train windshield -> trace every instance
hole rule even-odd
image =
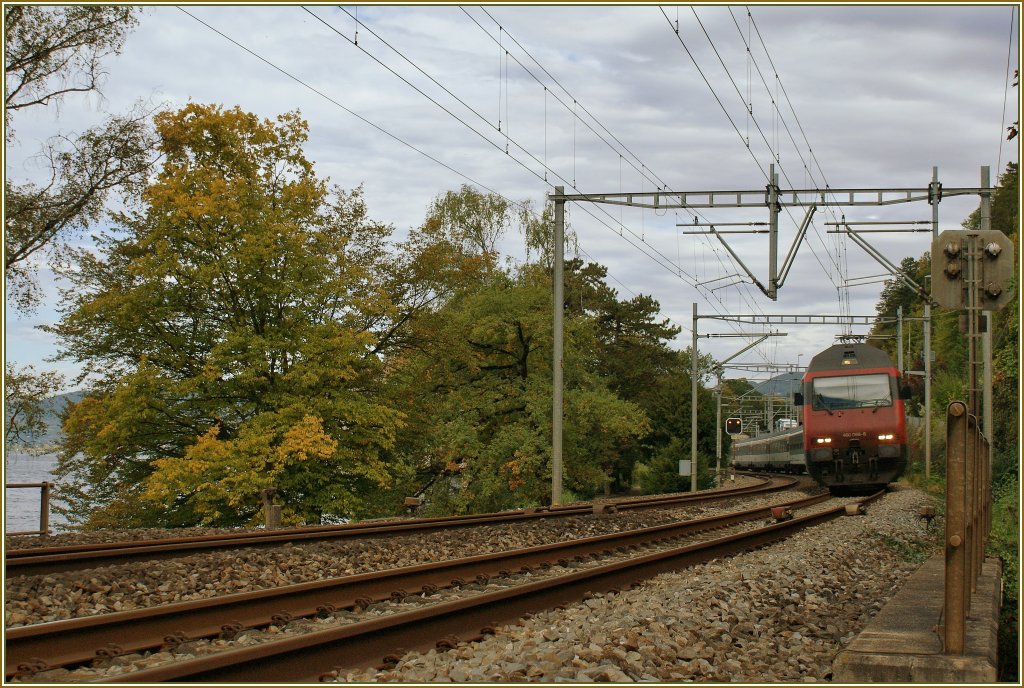
[[[812,410],[829,410],[889,406],[893,403],[889,376],[883,373],[872,374],[816,378],[812,380],[813,397]]]

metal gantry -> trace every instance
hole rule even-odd
[[[555,207],[554,246],[555,250],[554,321],[554,383],[552,458],[552,502],[557,503],[561,494],[562,356],[561,275],[564,228],[564,203],[583,202],[644,208],[656,210],[722,208],[765,208],[768,212],[769,258],[767,285],[763,284],[743,262],[722,236],[734,230],[719,231],[713,223],[708,223],[709,232],[717,237],[755,285],[772,300],[776,300],[778,292],[792,268],[815,211],[818,207],[880,207],[926,201],[932,208],[932,235],[938,235],[938,205],[944,197],[977,195],[982,199],[982,223],[987,226],[992,191],[987,167],[982,168],[981,187],[945,187],[938,181],[938,167],[932,167],[932,181],[924,187],[868,188],[820,188],[781,190],[774,163],[769,170],[769,182],[763,189],[718,191],[674,191],[664,188],[651,191],[584,194],[565,194],[561,185],[548,197]],[[744,323],[870,325],[886,319],[874,316],[721,316],[722,320]],[[778,266],[778,214],[786,207],[805,207],[807,211],[780,270]],[[691,488],[696,490],[696,400],[697,322],[698,316],[695,302],[693,308],[694,333],[692,351]],[[986,434],[991,438],[990,335],[987,331],[981,334],[986,371],[983,402]],[[895,278],[909,279],[865,240],[856,230],[844,219],[842,231],[885,267]],[[911,287],[930,305],[929,293],[913,282]],[[930,337],[930,320],[926,314],[926,338]],[[762,234],[766,230],[735,230]],[[743,223],[727,223],[737,227]],[[923,220],[912,224],[927,224]]]
[[[932,181],[924,187],[864,188],[823,188],[782,190],[779,186],[779,178],[772,163],[768,174],[770,181],[763,189],[708,191],[672,191],[664,188],[652,191],[587,194],[566,194],[557,192],[548,197],[555,202],[586,202],[660,210],[674,210],[729,208],[766,208],[769,215],[767,223],[708,223],[682,224],[678,226],[708,227],[707,233],[716,237],[759,289],[772,300],[776,300],[778,293],[795,262],[796,255],[805,237],[815,210],[824,207],[878,207],[927,201],[932,207],[932,235],[938,232],[938,205],[943,198],[970,195],[988,196],[992,190],[986,186],[945,188],[938,180],[938,167],[933,167]],[[758,279],[723,237],[728,233],[765,233],[769,234],[767,285]],[[801,207],[807,210],[780,270],[778,264],[778,221],[782,208]],[[877,260],[883,256],[847,225],[846,234]],[[735,230],[718,231],[719,226],[744,226],[767,226],[767,229]],[[887,265],[891,273],[899,277],[898,271]]]

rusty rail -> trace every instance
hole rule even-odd
[[[287,542],[307,542],[331,539],[389,535],[412,531],[419,532],[445,528],[583,515],[594,513],[594,504],[584,504],[462,516],[413,519],[384,522],[366,522],[336,526],[318,526],[247,533],[236,533],[155,540],[17,549],[5,551],[5,575],[44,575],[56,572],[141,561],[181,557],[198,552],[230,548],[279,546]],[[700,501],[719,500],[793,487],[797,480],[778,478],[765,480],[761,485],[689,494],[609,501],[602,504],[621,510],[664,508]]]
[[[53,483],[44,481],[39,483],[6,483],[4,487],[8,489],[15,488],[40,488],[40,525],[39,530],[33,531],[24,531],[8,532],[4,535],[50,535],[49,522],[50,500],[50,494]]]
[[[98,656],[98,651],[116,647],[118,653],[137,652],[159,648],[171,638],[193,640],[220,634],[227,620],[239,630],[277,623],[276,619],[309,618],[329,611],[361,606],[414,592],[450,587],[465,581],[486,580],[518,569],[601,554],[616,549],[629,548],[718,529],[769,516],[773,507],[759,507],[738,512],[520,549],[242,593],[11,628],[5,634],[5,676],[12,677],[41,659],[49,667],[84,664]],[[786,509],[805,508],[829,499],[828,493],[782,503]]]
[[[494,632],[498,625],[515,621],[523,615],[584,598],[588,593],[622,589],[642,579],[781,540],[804,527],[814,526],[847,513],[844,505],[741,533],[643,555],[517,586],[367,620],[260,644],[105,677],[108,682],[146,683],[172,681],[205,682],[314,682],[325,677],[325,672],[376,664],[376,658],[384,657],[385,662],[397,659],[396,648],[424,650],[434,647],[447,647]],[[865,503],[883,493],[861,500]]]
[[[944,654],[964,654],[966,643],[966,620],[970,610],[971,593],[975,591],[982,565],[991,523],[991,468],[989,442],[982,432],[977,416],[969,413],[967,405],[962,400],[949,403],[947,411],[947,471],[944,624],[941,628]]]

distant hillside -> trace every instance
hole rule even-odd
[[[753,385],[754,389],[759,393],[763,395],[770,395],[782,397],[791,401],[793,393],[800,391],[800,381],[803,376],[803,372],[792,372],[781,374],[770,379]]]
[[[59,440],[61,429],[60,413],[70,404],[76,403],[84,397],[84,391],[73,391],[46,399],[43,403],[45,411],[44,421],[48,427],[45,434],[38,438],[38,444],[51,444]]]

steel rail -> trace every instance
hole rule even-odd
[[[5,572],[6,576],[25,575],[40,575],[123,563],[182,557],[193,553],[221,549],[279,546],[284,543],[401,534],[407,532],[422,532],[447,528],[518,522],[542,518],[592,514],[597,505],[588,503],[561,507],[547,507],[489,514],[353,524],[342,526],[323,526],[251,533],[243,535],[227,534],[168,539],[10,550],[5,553]],[[621,510],[657,508],[702,501],[711,501],[783,489],[793,485],[776,479],[769,479],[759,485],[702,493],[629,500],[609,500],[599,504]]]
[[[817,525],[847,512],[845,505],[814,514],[795,518],[754,530],[615,562],[519,586],[302,635],[103,678],[103,682],[147,683],[169,681],[212,682],[315,682],[328,672],[376,664],[375,658],[394,661],[396,648],[424,650],[434,647],[452,647],[458,642],[494,632],[496,625],[513,622],[526,614],[580,599],[587,593],[620,589],[639,580],[732,553],[764,546],[806,527]],[[861,502],[880,496],[881,492]]]
[[[307,618],[374,602],[405,597],[408,589],[417,593],[460,584],[466,580],[484,582],[497,575],[507,575],[510,571],[590,556],[713,530],[769,516],[773,507],[767,506],[733,513],[514,550],[274,588],[12,628],[6,631],[5,675],[9,678],[45,664],[49,668],[87,663],[102,653],[109,655],[150,650],[187,641],[216,636],[229,629],[235,633],[245,629],[285,623],[293,618]],[[799,509],[830,499],[828,493],[775,505]]]
[[[206,542],[232,542],[243,540],[277,539],[283,536],[294,536],[324,534],[337,534],[358,531],[362,533],[392,526],[414,528],[418,526],[451,525],[467,522],[471,525],[478,525],[481,520],[500,520],[524,515],[561,516],[589,512],[593,508],[591,503],[549,507],[540,507],[479,514],[404,519],[389,521],[368,521],[338,525],[296,527],[281,531],[258,531],[246,533],[225,533],[187,537],[146,539],[140,540],[11,549],[7,551],[5,556],[10,559],[35,556],[41,554],[64,554],[107,549],[136,548],[168,544],[194,544]],[[771,478],[760,474],[749,474],[764,480],[758,484],[709,492],[676,494],[617,500],[605,500],[606,503],[623,506],[636,503],[638,509],[647,504],[720,498],[780,488],[772,483]]]

